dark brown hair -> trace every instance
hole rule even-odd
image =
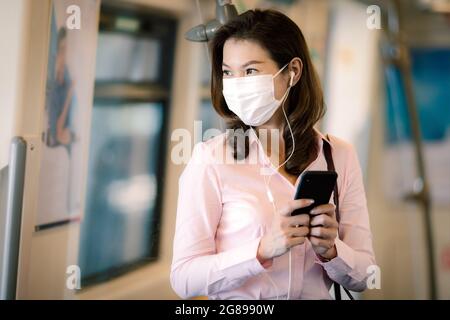
[[[285,103],[285,109],[295,137],[295,149],[293,155],[285,166],[285,170],[291,175],[299,175],[317,155],[318,151],[317,138],[313,127],[325,113],[325,108],[322,90],[311,60],[306,42],[300,29],[292,20],[285,15],[275,10],[255,10],[247,11],[225,24],[218,30],[211,43],[212,59],[212,73],[211,92],[213,106],[220,116],[224,118],[228,128],[247,132],[249,128],[228,108],[222,93],[222,77],[223,49],[225,43],[229,38],[254,41],[267,50],[270,56],[280,68],[296,57],[300,58],[303,64],[302,75],[297,84],[291,88],[288,98]],[[292,141],[289,128],[285,125],[283,135],[286,146],[284,154],[289,155],[292,151]],[[245,139],[245,149],[233,143],[235,158],[239,158],[237,148],[246,150],[244,157],[248,157],[248,139]],[[288,72],[287,68],[282,72]]]

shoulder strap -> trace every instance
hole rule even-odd
[[[328,134],[326,137],[328,139],[323,139],[323,146],[324,154],[327,164],[327,171],[335,171],[335,168],[332,156],[330,141]],[[338,223],[340,222],[339,201],[339,197],[337,183],[336,184],[333,192],[335,207],[336,205],[336,219]],[[342,300],[341,296],[340,285],[333,281],[333,285],[334,289],[335,297],[336,300]],[[345,292],[351,300],[354,300],[350,292],[343,286]]]
[[[326,138],[328,139],[323,139],[323,148],[324,154],[327,164],[327,170],[330,171],[335,171],[335,168],[332,156],[331,147],[329,140],[329,136],[327,134]],[[339,207],[339,200],[337,184],[336,182],[333,193],[334,201],[336,208],[336,219],[338,223],[340,222]],[[342,298],[341,299],[340,285],[335,282],[333,282],[334,292],[336,301],[337,300],[341,300]]]
[[[328,135],[326,136],[327,140],[323,138],[323,148],[324,154],[327,164],[327,170],[330,171],[335,171],[335,168],[332,156],[331,148],[329,140],[329,136]],[[336,184],[333,193],[333,197],[336,208],[336,219],[338,223],[340,222],[339,203],[339,197],[337,183]]]

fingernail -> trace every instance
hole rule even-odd
[[[315,200],[311,199],[309,200],[308,201],[309,205],[310,204],[314,203],[314,201]]]

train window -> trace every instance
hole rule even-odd
[[[131,37],[125,34],[109,33],[100,33],[98,40],[98,56],[103,57],[97,61],[96,68],[96,81],[130,81],[134,82],[143,81],[153,81],[157,79],[160,53],[159,41],[152,39]]]
[[[101,10],[98,42],[94,104],[92,115],[85,213],[81,228],[79,257],[83,287],[112,278],[158,258],[160,215],[161,211],[165,148],[164,139],[167,135],[167,123],[176,27],[175,19],[132,7],[117,7],[103,4]]]

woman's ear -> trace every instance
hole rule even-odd
[[[295,86],[296,84],[300,79],[302,74],[303,66],[302,60],[300,58],[296,57],[290,62],[289,67],[290,73],[293,72],[294,74],[293,78],[292,79],[292,86]]]

